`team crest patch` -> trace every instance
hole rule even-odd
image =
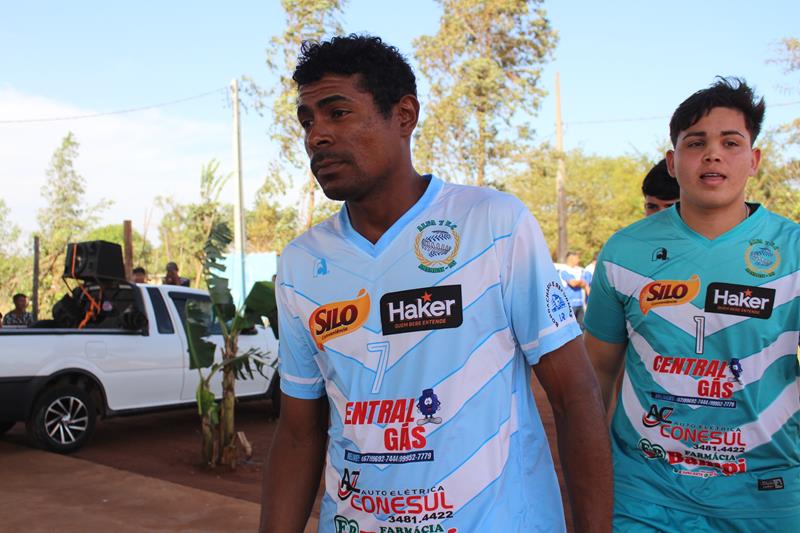
[[[417,226],[418,232],[415,242],[415,253],[420,263],[419,268],[425,272],[436,273],[442,272],[453,267],[456,263],[455,258],[458,254],[460,243],[460,237],[455,224],[448,220],[429,220]]]
[[[555,281],[547,283],[545,295],[547,312],[549,317],[555,326],[559,326],[573,316],[573,312],[565,292],[561,284]]]
[[[776,271],[780,264],[781,260],[780,250],[774,242],[757,239],[749,240],[749,245],[744,254],[745,270],[754,277],[763,278],[774,276]]]

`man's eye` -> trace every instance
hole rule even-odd
[[[688,143],[688,145],[687,146],[691,148],[704,146],[702,145],[704,144],[700,141],[695,141]]]
[[[738,146],[738,144],[737,142],[733,140],[730,140],[725,142],[725,145],[730,147],[734,147]]]
[[[349,112],[349,111],[342,109],[336,109],[332,111],[332,116],[335,118],[340,118],[350,113]]]
[[[310,120],[301,120],[300,123],[301,127],[305,130],[307,130],[311,127],[312,123],[312,121]]]

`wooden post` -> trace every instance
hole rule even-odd
[[[567,220],[565,190],[566,173],[565,168],[565,158],[563,142],[563,127],[561,115],[560,76],[557,71],[555,82],[556,110],[556,127],[557,155],[558,159],[557,166],[556,186],[557,206],[557,233],[558,237],[557,248],[557,261],[564,263],[568,247]]]
[[[125,276],[129,281],[132,277],[133,261],[132,227],[131,220],[123,220],[123,227],[124,251],[124,260]]]
[[[40,250],[40,239],[38,235],[34,235],[33,268],[32,291],[32,313],[34,321],[38,320],[39,306],[39,300],[38,296],[39,288],[39,272]]]

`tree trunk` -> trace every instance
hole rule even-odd
[[[224,365],[223,371],[222,392],[223,392],[222,403],[220,407],[219,442],[221,454],[220,463],[232,469],[236,468],[237,453],[234,415],[235,411],[235,370],[233,365]],[[237,339],[231,337],[226,344],[222,359],[227,360],[234,358],[237,352]]]

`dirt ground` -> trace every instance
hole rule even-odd
[[[88,461],[147,476],[256,503],[260,501],[263,460],[272,440],[276,426],[276,420],[270,420],[271,406],[269,401],[253,401],[239,403],[236,420],[237,430],[244,431],[254,449],[253,458],[242,461],[236,471],[231,472],[224,469],[209,470],[201,464],[199,420],[195,409],[189,408],[145,415],[117,418],[99,421],[92,440],[74,456]],[[539,384],[534,382],[534,391],[557,464],[563,497],[565,492],[554,441],[555,431],[551,409]],[[3,439],[13,443],[27,445],[23,424],[17,424]],[[319,496],[313,517],[318,517]],[[571,532],[570,516],[567,512],[568,527]]]

